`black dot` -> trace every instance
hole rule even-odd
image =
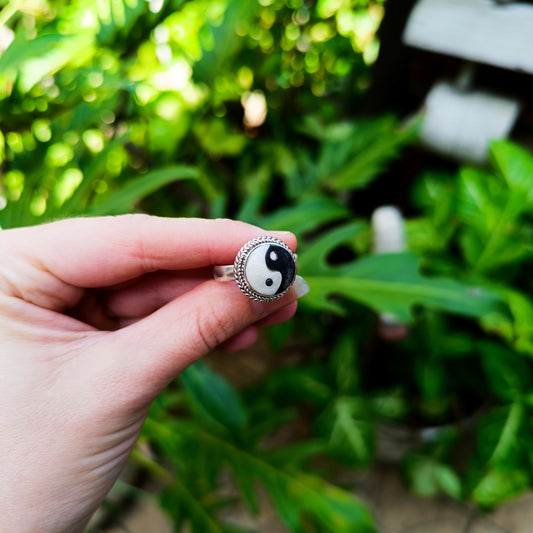
[[[273,285],[273,280],[271,278],[267,278],[265,282],[266,286],[270,287],[271,286]]]

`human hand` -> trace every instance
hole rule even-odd
[[[0,471],[0,501],[1,531],[52,533],[81,531],[114,483],[141,430],[150,403],[179,372],[218,345],[237,350],[255,342],[258,326],[277,324],[291,318],[296,308],[295,300],[306,292],[296,284],[283,299],[266,304],[253,302],[241,293],[235,283],[218,283],[212,279],[212,264],[231,264],[243,243],[266,232],[255,227],[229,220],[167,219],[136,215],[117,217],[67,220],[46,225],[0,232]],[[292,234],[271,233],[295,249],[296,241]]]

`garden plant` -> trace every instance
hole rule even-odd
[[[339,472],[368,468],[377,460],[381,428],[401,427],[416,437],[397,462],[406,484],[417,494],[430,497],[442,494],[489,509],[533,486],[533,281],[533,156],[512,142],[497,139],[491,146],[489,167],[456,166],[427,167],[411,178],[398,206],[405,214],[406,252],[373,254],[370,214],[383,203],[383,191],[393,186],[407,150],[416,150],[419,119],[365,114],[365,101],[372,88],[372,66],[379,52],[378,27],[388,6],[381,0],[97,0],[10,0],[0,12],[0,225],[3,229],[42,223],[59,218],[143,212],[163,216],[229,217],[297,234],[299,272],[311,287],[292,323],[272,329],[266,341],[279,356],[260,378],[244,385],[235,383],[207,360],[188,368],[155,402],[130,462],[145,476],[137,486],[119,483],[114,491],[130,499],[148,497],[144,487],[157,483],[153,492],[180,532],[186,524],[194,533],[243,532],[222,511],[240,500],[252,514],[260,511],[259,485],[289,532],[375,532],[375,520],[353,486],[339,481]],[[404,326],[402,338],[387,342],[380,334],[380,314]],[[290,439],[272,439],[282,428],[297,428]],[[235,364],[230,356],[221,356],[225,367]]]

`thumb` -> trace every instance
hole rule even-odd
[[[307,283],[298,275],[290,292],[279,300],[266,303],[254,302],[244,295],[234,283],[222,283],[212,280],[207,281],[161,308],[142,320],[120,330],[110,333],[108,340],[111,344],[105,352],[113,354],[113,364],[121,377],[120,381],[125,385],[127,396],[133,391],[137,400],[150,401],[185,368],[219,345],[249,326],[295,301],[309,291]]]

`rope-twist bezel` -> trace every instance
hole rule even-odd
[[[234,269],[235,280],[241,291],[252,300],[260,302],[268,302],[277,300],[284,296],[291,288],[295,278],[294,278],[289,286],[281,293],[268,296],[263,295],[254,290],[247,281],[245,273],[246,264],[249,254],[258,246],[264,244],[274,244],[282,247],[289,252],[296,265],[296,256],[288,246],[282,241],[274,237],[268,236],[262,236],[253,239],[246,243],[240,250],[235,258]]]

